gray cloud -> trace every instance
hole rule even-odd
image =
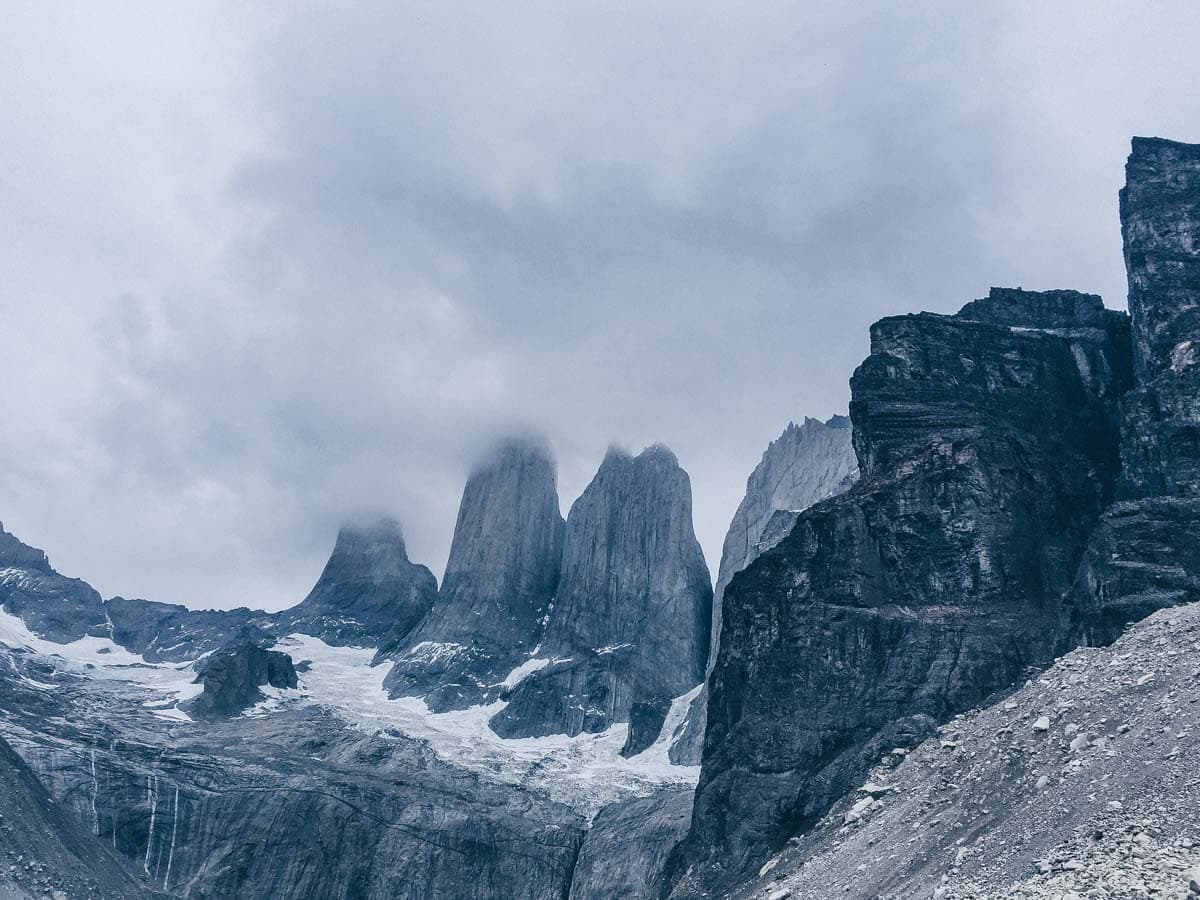
[[[414,557],[441,570],[465,473],[483,447],[513,425],[545,430],[558,451],[564,512],[612,443],[669,443],[692,475],[698,532],[714,567],[725,527],[761,449],[791,418],[845,411],[848,375],[866,352],[866,325],[883,315],[917,309],[950,310],[994,284],[1088,289],[1124,303],[1115,196],[1131,133],[1198,140],[1194,4],[873,4],[869,5],[652,3],[310,4],[247,12],[242,4],[154,5],[65,12],[19,4],[0,37],[0,193],[0,299],[5,339],[0,519],[24,538],[45,545],[61,570],[91,579],[102,591],[207,605],[288,605],[308,590],[342,518],[378,508],[402,519]]]

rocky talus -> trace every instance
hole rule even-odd
[[[397,647],[382,648],[381,657],[396,660],[385,684],[393,696],[422,696],[433,711],[459,709],[498,698],[506,677],[530,656],[541,640],[550,604],[558,587],[565,525],[559,509],[555,462],[543,441],[523,439],[506,441],[470,475],[462,497],[446,571],[436,603],[419,626]]]
[[[664,701],[684,694],[702,680],[708,651],[712,593],[710,577],[693,529],[690,480],[670,449],[654,445],[636,456],[611,449],[591,482],[572,507],[566,523],[561,578],[538,657],[541,662],[507,693],[509,703],[491,722],[496,732],[505,737],[604,731],[613,723],[629,721],[634,702],[656,703],[665,713]]]
[[[1127,900],[1140,897],[1186,898],[1190,879],[1200,878],[1200,831],[1195,820],[1200,804],[1200,756],[1195,739],[1200,726],[1200,603],[1155,613],[1107,648],[1079,648],[988,706],[952,719],[914,749],[884,746],[873,768],[821,821],[764,864],[760,874],[730,896],[738,900],[775,896],[798,900],[833,897],[859,900],[934,898],[941,900]]]
[[[802,425],[790,423],[779,438],[771,442],[747,481],[745,496],[736,510],[724,540],[718,577],[715,585],[709,666],[714,664],[719,643],[722,599],[725,589],[734,576],[762,553],[774,546],[787,535],[800,512],[815,503],[848,489],[857,477],[857,461],[853,450],[849,417],[836,415],[824,422],[806,416]],[[672,759],[682,764],[700,764],[706,719],[707,685],[689,709],[687,722],[672,749]]]
[[[277,635],[298,632],[319,636],[328,643],[373,647],[386,638],[403,639],[432,608],[437,591],[436,579],[426,567],[409,561],[399,522],[391,518],[381,518],[365,524],[344,526],[340,529],[333,551],[317,582],[307,597],[299,605],[272,616],[263,624]]]
[[[1130,383],[1127,318],[1104,309],[1098,297],[1066,291],[1043,293],[998,289],[953,316],[922,314],[886,318],[871,327],[871,354],[852,376],[851,420],[861,479],[850,491],[802,512],[789,536],[733,578],[726,591],[721,645],[712,675],[702,771],[690,836],[672,861],[676,897],[725,890],[759,866],[769,853],[819,820],[885,747],[914,744],[939,722],[1017,681],[1028,667],[1048,665],[1062,647],[1061,604],[1099,516],[1112,497],[1118,470],[1118,399]]]

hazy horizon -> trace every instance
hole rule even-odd
[[[543,432],[556,450],[564,516],[613,442],[635,452],[654,442],[671,446],[692,480],[696,530],[715,578],[724,533],[752,468],[788,422],[847,412],[849,375],[866,354],[871,321],[920,309],[948,313],[994,286],[1091,291],[1121,309],[1126,295],[1116,197],[1133,134],[1200,142],[1199,59],[1179,20],[1200,15],[1194,4],[1008,3],[989,8],[933,3],[829,9],[779,2],[743,9],[713,4],[352,4],[246,8],[236,3],[129,4],[118,11],[14,3],[0,37],[0,110],[7,125],[0,151],[0,306],[6,327],[0,517],[8,531],[46,551],[59,572],[89,580],[100,592],[201,606],[282,608],[300,600],[317,578],[342,519],[365,512],[391,513],[403,524],[410,556],[442,576],[462,487],[475,456],[511,427]]]

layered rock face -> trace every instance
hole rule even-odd
[[[185,706],[187,712],[195,718],[210,719],[234,716],[266,698],[260,688],[265,685],[280,689],[297,688],[297,676],[291,657],[285,653],[263,649],[248,635],[243,635],[239,640],[207,657],[197,665],[196,683],[203,684],[203,692]]]
[[[464,708],[498,698],[508,674],[527,659],[541,640],[550,604],[558,587],[565,525],[559,509],[555,464],[547,446],[539,440],[508,440],[469,477],[462,499],[442,587],[435,605],[417,629],[397,648],[384,649],[380,657],[395,657],[395,664],[385,683],[392,696],[421,696],[434,711]]]
[[[1200,146],[1135,137],[1126,170],[1127,184],[1121,194],[1121,217],[1133,329],[1134,389],[1123,399],[1122,470],[1117,502],[1106,514],[1073,594],[1076,627],[1081,640],[1104,643],[1115,638],[1124,624],[1163,607],[1200,598],[1200,422]]]
[[[491,721],[495,731],[505,737],[603,731],[615,722],[628,722],[633,703],[661,701],[682,695],[702,679],[708,651],[712,593],[710,577],[692,525],[690,480],[670,450],[655,445],[635,457],[617,449],[610,450],[592,482],[573,505],[566,523],[561,580],[538,658],[545,661],[511,689],[508,706]]]
[[[331,556],[310,594],[299,605],[272,616],[269,627],[277,633],[299,632],[318,636],[328,643],[337,645],[378,646],[383,639],[397,640],[406,636],[432,608],[437,590],[436,580],[427,567],[409,561],[399,522],[390,518],[382,518],[364,525],[347,525],[340,530]]]
[[[789,536],[732,579],[725,594],[723,635],[712,675],[702,772],[690,836],[672,860],[676,897],[723,890],[744,876],[791,836],[817,820],[885,750],[919,741],[938,720],[983,701],[990,693],[1053,659],[1063,643],[1061,604],[1099,516],[1113,495],[1118,469],[1118,398],[1130,384],[1127,318],[1103,309],[1100,298],[1076,293],[997,290],[953,316],[923,314],[885,318],[871,328],[871,354],[851,378],[853,438],[862,477],[852,490],[802,512]]]
[[[799,512],[817,502],[848,489],[857,477],[857,461],[853,450],[849,417],[836,415],[824,422],[806,416],[802,427],[790,422],[779,438],[771,442],[747,481],[746,494],[736,510],[724,541],[719,572],[714,591],[713,620],[709,666],[714,665],[720,636],[722,599],[726,587],[734,576],[762,553],[774,546],[789,533]],[[707,685],[689,709],[687,722],[671,751],[672,762],[697,766],[700,762],[706,718]]]

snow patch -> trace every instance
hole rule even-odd
[[[505,700],[447,713],[432,713],[421,698],[390,699],[382,685],[393,664],[389,662],[372,667],[373,649],[334,647],[311,635],[293,634],[281,640],[275,648],[312,663],[308,671],[299,674],[299,698],[292,702],[317,704],[329,708],[350,725],[372,733],[393,729],[408,737],[425,741],[439,757],[499,782],[521,785],[590,815],[613,801],[648,794],[665,785],[695,786],[700,768],[671,765],[667,755],[670,743],[699,687],[673,702],[660,737],[650,749],[628,760],[619,754],[627,738],[628,724],[618,724],[598,734],[563,735],[505,740],[489,728],[489,720],[507,705]],[[506,679],[517,683],[553,660],[531,659],[516,668]]]

